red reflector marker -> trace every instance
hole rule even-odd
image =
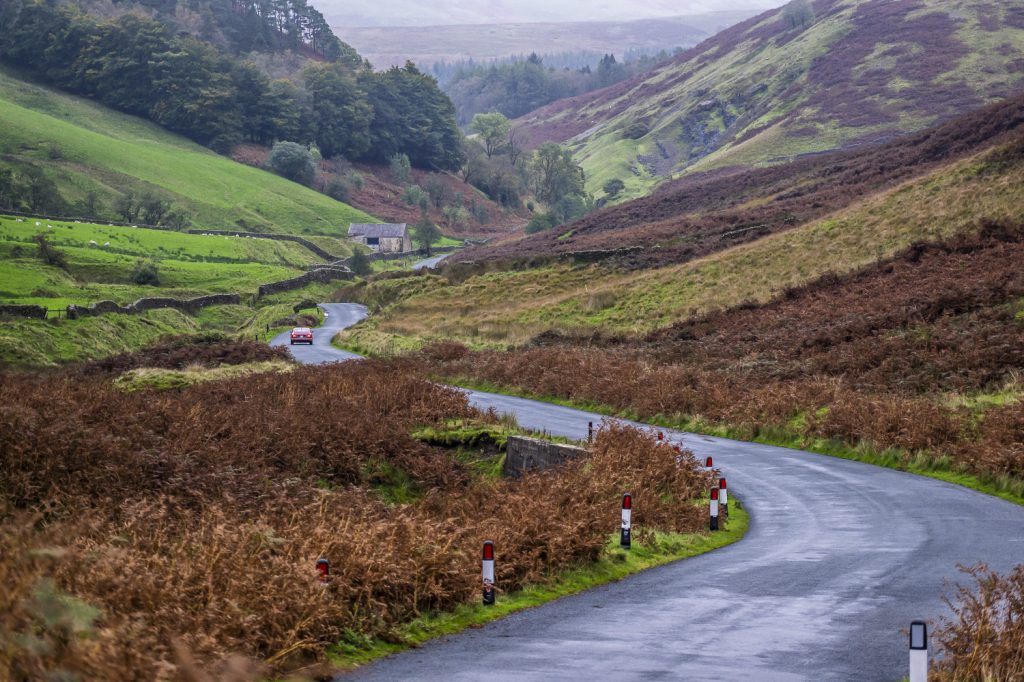
[[[622,509],[631,509],[632,500],[631,499],[631,495],[627,493],[623,496]]]
[[[488,560],[493,561],[494,557],[493,547],[493,543],[490,541],[486,541],[483,546],[483,560]]]
[[[705,466],[708,468],[712,468],[713,466],[713,459],[710,455],[706,458],[706,462]]]
[[[320,580],[324,582],[327,582],[329,578],[330,568],[329,561],[325,558],[319,558],[316,563],[316,569],[319,574]]]

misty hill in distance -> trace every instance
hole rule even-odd
[[[758,14],[755,10],[714,12],[705,14],[621,21],[480,24],[421,26],[361,27],[331,26],[341,39],[354,47],[378,69],[404,64],[408,59],[424,67],[438,62],[481,61],[531,53],[548,54],[585,52],[598,54],[613,53],[620,57],[630,50],[646,53],[690,47],[723,30]]]
[[[322,0],[317,2],[317,7],[334,27],[352,27],[409,26],[418,27],[446,25],[540,23],[562,23],[624,21],[737,11],[761,12],[784,4],[785,0],[649,0],[640,4],[629,0],[595,0],[587,2],[580,0],[450,0],[427,3],[411,0],[376,0],[371,3],[346,0]]]

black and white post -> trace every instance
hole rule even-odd
[[[482,561],[482,571],[483,593],[482,601],[483,605],[488,606],[495,604],[494,577],[494,553],[493,542],[488,540],[484,542],[483,546]]]
[[[721,478],[719,481],[719,494],[722,511],[723,514],[728,515],[728,496],[727,483],[725,478]]]
[[[316,563],[316,569],[319,575],[320,581],[325,583],[329,581],[330,571],[330,566],[329,561],[325,558],[319,558]]]
[[[909,682],[927,682],[929,665],[927,624],[923,621],[918,620],[912,622],[910,628],[910,640],[909,644],[910,654]]]
[[[715,488],[711,489],[710,502],[710,531],[719,531],[719,489]]]
[[[622,498],[621,525],[620,546],[625,549],[630,549],[631,545],[631,520],[632,498],[630,493],[625,493]]]

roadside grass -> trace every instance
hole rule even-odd
[[[295,370],[295,365],[278,361],[265,361],[238,365],[227,365],[215,368],[197,367],[180,370],[153,368],[141,368],[128,371],[114,380],[114,385],[124,391],[182,389],[202,383],[235,378],[270,372],[289,372]]]
[[[386,656],[419,646],[433,639],[458,633],[469,628],[475,628],[516,612],[535,607],[606,584],[619,581],[633,574],[672,562],[694,557],[728,545],[742,539],[749,527],[749,517],[738,497],[734,496],[725,530],[716,533],[688,534],[653,532],[651,540],[643,543],[634,542],[631,550],[620,549],[618,535],[610,538],[599,560],[558,574],[548,583],[532,585],[520,591],[506,594],[498,591],[495,606],[486,607],[479,603],[465,604],[451,612],[427,614],[409,624],[399,627],[388,640],[364,638],[352,633],[350,637],[329,650],[330,662],[347,671]],[[500,548],[496,548],[496,561],[501,562]]]
[[[509,387],[495,385],[462,377],[441,377],[442,382],[466,389],[519,397],[594,413],[602,415],[685,432],[804,451],[856,461],[928,477],[964,487],[1020,505],[1024,505],[1024,482],[1004,476],[980,476],[955,469],[947,458],[935,458],[926,452],[911,453],[904,450],[893,448],[881,450],[865,442],[853,444],[836,439],[809,438],[795,429],[801,417],[795,417],[788,426],[743,426],[708,422],[696,417],[681,415],[641,415],[633,411],[618,410],[603,404],[539,395]]]
[[[113,111],[92,102],[19,80],[11,71],[0,69],[0,118],[5,124],[0,147],[5,163],[17,167],[35,165],[54,181],[66,202],[79,205],[90,191],[97,196],[105,214],[112,215],[115,201],[126,192],[154,192],[189,212],[194,224],[202,227],[341,236],[350,222],[377,222],[370,215],[266,171],[234,162],[144,120]]]

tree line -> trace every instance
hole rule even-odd
[[[510,118],[516,118],[559,99],[578,95],[609,86],[648,70],[672,55],[663,50],[652,53],[633,51],[621,61],[613,54],[571,53],[541,57],[534,53],[526,57],[483,63],[469,61],[453,64],[438,63],[433,66],[433,72],[455,105],[458,124],[467,126],[475,114],[496,111]]]
[[[461,166],[462,152],[452,104],[433,79],[410,64],[378,74],[342,53],[333,61],[310,60],[294,80],[272,79],[259,67],[190,34],[178,32],[159,20],[128,14],[112,19],[97,18],[73,7],[32,0],[10,0],[0,10],[0,60],[24,70],[40,80],[130,114],[146,117],[166,128],[222,152],[245,140],[265,144],[280,140],[316,145],[324,157],[342,156],[355,160],[383,162],[396,153],[405,153],[417,167],[451,170]],[[321,36],[320,47],[331,42]]]

